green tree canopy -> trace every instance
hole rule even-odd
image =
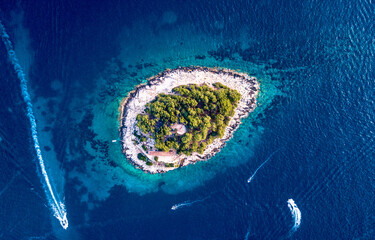
[[[226,126],[227,126],[241,97],[240,93],[220,83],[216,83],[211,87],[205,84],[199,86],[194,84],[178,86],[172,90],[173,94],[159,94],[154,101],[146,104],[145,113],[137,115],[137,121],[136,125],[140,131],[134,133],[141,142],[145,142],[147,137],[155,139],[155,148],[162,151],[167,151],[173,149],[180,153],[190,154],[193,152],[203,153],[207,146],[213,142],[215,138],[224,136]],[[170,127],[174,124],[183,124],[187,128],[187,132],[181,136],[177,135]]]

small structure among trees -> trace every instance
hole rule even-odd
[[[180,135],[184,135],[182,134],[186,133],[187,129],[186,129],[185,125],[176,123],[172,125],[171,126],[172,131],[174,130],[176,134]]]

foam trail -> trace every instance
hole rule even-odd
[[[245,236],[244,240],[248,240],[250,235],[250,230],[248,230]]]
[[[204,201],[205,200],[211,196],[209,196],[207,197],[206,198],[193,201],[187,201],[182,203],[176,204],[171,207],[171,210],[176,210],[180,208],[189,206],[195,203]]]
[[[255,176],[258,170],[263,167],[264,164],[268,162],[275,153],[280,150],[280,148],[276,150],[257,168],[253,174],[254,175],[251,175],[247,181],[249,184]]]
[[[0,192],[0,198],[1,196],[9,187],[13,182],[15,179],[19,174],[18,172],[17,172],[6,185]]]
[[[44,178],[44,182],[42,181],[43,186],[46,194],[47,199],[55,217],[60,221],[61,226],[67,230],[68,224],[67,216],[64,204],[55,195],[47,173],[39,144],[37,130],[36,121],[33,113],[31,99],[29,94],[27,90],[27,80],[23,71],[16,56],[13,46],[3,24],[2,24],[0,20],[0,32],[2,40],[5,46],[10,60],[13,66],[19,80],[23,98],[25,103],[26,103],[27,115],[29,119],[31,127],[31,132],[37,157],[39,162],[41,172]]]
[[[301,213],[298,207],[295,203],[293,199],[288,199],[288,206],[292,215],[292,216],[294,220],[294,224],[290,232],[290,234],[294,233],[299,227],[301,223]]]

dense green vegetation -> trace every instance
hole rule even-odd
[[[138,156],[138,159],[145,161],[147,161],[147,157],[143,154],[142,153],[138,153],[137,158]]]
[[[198,86],[194,84],[181,86],[177,87],[172,90],[174,94],[169,95],[163,94],[159,94],[155,100],[147,104],[145,110],[146,114],[138,114],[137,119],[137,125],[142,133],[134,133],[140,141],[144,142],[147,136],[155,139],[155,146],[158,150],[167,151],[174,149],[179,153],[183,153],[189,155],[194,152],[203,153],[206,147],[213,142],[215,138],[223,137],[225,129],[228,124],[241,97],[240,93],[227,87],[220,83],[215,83],[213,88],[206,85]],[[187,132],[180,137],[170,126],[176,123],[183,124],[187,127]]]

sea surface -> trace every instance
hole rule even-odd
[[[375,4],[372,0],[310,1],[295,0],[223,1],[109,0],[105,1],[71,0],[32,1],[2,0],[0,4],[0,197],[0,239],[206,239],[375,239]],[[165,69],[192,65],[229,68],[257,77],[261,86],[257,108],[243,123],[224,149],[212,159],[163,174],[151,175],[134,168],[121,153],[118,132],[119,103],[135,86]],[[68,222],[66,230],[61,224],[65,215]]]

